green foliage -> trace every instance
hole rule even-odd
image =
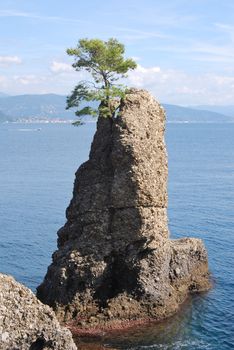
[[[67,50],[68,55],[75,57],[75,61],[72,65],[76,71],[80,71],[84,70],[91,74],[92,81],[81,81],[74,89],[71,94],[67,99],[67,109],[74,107],[78,108],[76,114],[79,119],[80,120],[74,124],[81,123],[81,117],[87,115],[107,117],[114,118],[118,109],[121,98],[124,98],[126,91],[126,87],[121,84],[115,83],[118,79],[127,77],[126,73],[131,69],[135,69],[137,65],[132,59],[125,59],[123,55],[125,51],[124,46],[115,39],[111,38],[107,42],[97,39],[83,39],[79,40],[77,47],[73,48]],[[100,102],[99,108],[95,109],[89,106],[80,109],[80,105],[83,101],[87,102],[96,101]]]

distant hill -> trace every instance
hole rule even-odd
[[[165,108],[167,116],[167,121],[170,122],[185,122],[196,123],[201,122],[206,123],[217,122],[219,123],[234,122],[234,117],[231,117],[223,114],[210,111],[206,110],[201,110],[190,108],[175,105],[167,104],[163,104],[164,109]]]
[[[192,106],[193,109],[203,110],[207,110],[210,111],[224,114],[228,116],[234,117],[234,105],[221,106],[211,105],[201,105],[197,106]]]
[[[42,95],[26,95],[12,96],[4,97],[0,98],[0,110],[4,113],[10,116],[15,119],[27,119],[31,118],[42,119],[56,119],[54,118],[65,119],[74,118],[74,112],[70,111],[66,111],[66,96],[62,96],[54,94],[46,94]]]
[[[71,119],[76,119],[74,110],[66,110],[66,96],[54,94],[32,95],[4,96],[4,94],[0,93],[1,98],[0,99],[0,122],[8,120],[10,121],[15,120],[26,119],[30,120],[41,119],[51,120],[56,119],[68,120]],[[234,122],[234,116],[232,117],[223,113],[219,113],[207,110],[200,110],[198,107],[194,108],[190,108],[167,104],[163,104],[167,114],[167,122],[218,122],[222,123],[227,122]]]
[[[8,121],[12,121],[13,119],[8,116],[7,115],[0,111],[0,123],[2,123]]]

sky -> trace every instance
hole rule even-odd
[[[98,38],[105,40],[114,37],[124,44],[126,49],[126,57],[134,57],[139,67],[130,73],[125,83],[131,86],[148,89],[160,102],[184,105],[234,105],[234,0],[228,0],[130,0],[39,0],[0,0],[0,91],[11,95],[53,93],[68,95],[76,84],[85,77],[83,73],[74,71],[71,65],[74,59],[66,54],[66,49],[77,45],[79,38]]]

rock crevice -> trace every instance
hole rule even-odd
[[[60,319],[65,322],[73,322],[83,327],[98,326],[135,319],[161,319],[175,312],[189,292],[209,289],[207,254],[201,240],[190,238],[170,241],[167,220],[167,156],[164,140],[165,114],[163,109],[147,91],[132,89],[121,104],[119,116],[115,120],[99,118],[88,161],[81,165],[76,174],[72,199],[66,212],[67,222],[58,232],[58,249],[53,255],[53,260],[43,282],[38,288],[38,296],[43,302],[52,306]]]

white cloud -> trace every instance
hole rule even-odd
[[[137,56],[133,56],[131,57],[134,61],[138,62],[136,61],[141,61],[141,57]]]
[[[140,73],[146,74],[159,73],[161,71],[160,67],[156,66],[150,67],[151,68],[146,68],[140,65],[138,65],[137,70]]]
[[[212,73],[200,74],[190,74],[183,71],[172,69],[166,69],[157,66],[147,67],[138,64],[137,69],[129,72],[128,80],[125,82],[130,86],[149,90],[160,102],[185,105],[207,104],[226,105],[234,105],[234,74],[216,74]],[[7,92],[11,94],[34,93],[57,93],[66,95],[70,93],[76,84],[81,80],[89,79],[86,73],[80,72],[67,72],[63,70],[61,74],[54,74],[54,72],[44,75],[30,74],[10,76],[0,76],[0,91]]]
[[[222,105],[227,104],[234,104],[234,75],[221,75],[209,73],[210,74],[200,74],[194,75],[186,73],[182,71],[169,69],[161,69],[158,67],[143,67],[138,65],[137,69],[129,73],[128,81],[129,85],[150,90],[156,98],[163,102],[185,105],[204,104],[218,104]]]
[[[22,62],[22,60],[17,56],[0,56],[0,65],[4,65],[17,64],[21,64]]]
[[[42,82],[47,80],[47,78],[43,76],[37,76],[33,74],[30,74],[21,76],[15,75],[13,78],[14,81],[23,85],[37,85]]]
[[[161,71],[160,67],[157,66],[146,68],[138,64],[136,70],[130,72],[129,75],[129,80],[132,85],[138,87],[142,87],[145,85],[146,81],[149,83],[151,82],[149,81],[155,81],[156,78]]]
[[[44,75],[40,74],[28,74],[10,75],[0,78],[0,92],[6,92],[12,95],[17,94],[33,94],[50,93],[54,93],[68,95],[72,90],[81,78],[79,73],[74,72],[75,74],[68,73],[58,74],[49,73]]]
[[[66,72],[65,73],[69,72],[74,71],[74,70],[71,65],[66,63],[62,62],[53,61],[51,67],[50,67],[52,72],[57,73],[62,73]]]

